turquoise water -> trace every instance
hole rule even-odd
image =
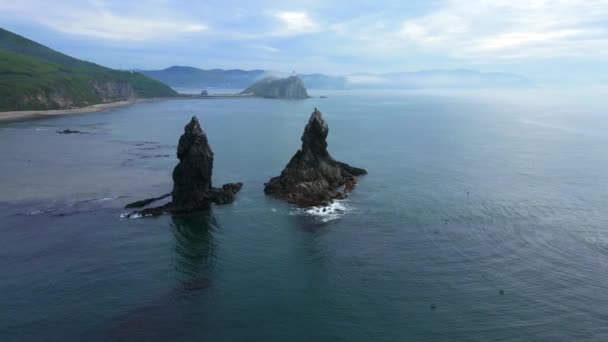
[[[608,120],[606,106],[530,93],[515,96],[410,92],[330,93],[328,98],[297,102],[257,99],[219,100],[184,100],[149,103],[99,113],[0,125],[0,300],[0,340],[5,341],[567,341],[608,340],[608,210]],[[335,158],[369,170],[338,214],[324,216],[299,210],[263,195],[263,183],[279,173],[300,144],[302,129],[315,106],[322,111],[330,127],[329,150]],[[190,116],[197,114],[215,152],[214,184],[237,181],[245,183],[234,204],[191,215],[138,219],[121,219],[124,203],[170,191],[177,139]],[[59,135],[55,131],[70,128],[93,134]]]

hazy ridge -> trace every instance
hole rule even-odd
[[[444,70],[439,69],[410,72],[380,73],[359,73],[335,76],[320,73],[304,74],[297,74],[307,88],[318,89],[413,89],[436,88],[513,88],[528,87],[532,85],[531,81],[521,76],[507,73],[487,73],[466,69]],[[161,70],[141,70],[140,72],[148,76],[175,87],[202,88],[225,88],[242,89],[267,76],[288,77],[289,73],[268,70],[214,69],[207,70],[186,66],[174,66]]]

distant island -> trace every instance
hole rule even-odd
[[[137,72],[115,70],[74,58],[6,30],[0,28],[0,111],[49,110],[79,108],[105,103],[151,98],[178,96],[177,92],[165,84]]]
[[[251,95],[259,97],[278,99],[305,99],[310,97],[308,94],[303,81],[296,76],[289,76],[291,77],[284,78],[268,77],[258,81],[253,84],[240,93],[242,95]]]

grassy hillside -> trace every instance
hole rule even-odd
[[[0,111],[42,109],[57,109],[79,107],[100,103],[139,98],[174,96],[176,92],[166,85],[156,80],[151,79],[142,74],[128,71],[120,71],[107,68],[71,57],[0,28]]]

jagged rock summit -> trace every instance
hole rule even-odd
[[[177,149],[177,156],[179,162],[174,169],[173,174],[174,187],[171,193],[172,201],[160,207],[148,208],[133,214],[140,214],[146,216],[152,216],[159,215],[165,212],[178,213],[195,211],[207,208],[211,203],[224,204],[233,202],[235,195],[242,187],[242,183],[232,183],[226,184],[219,188],[212,187],[212,176],[214,155],[209,145],[207,136],[200,126],[197,117],[192,117],[191,121],[184,127],[184,134],[180,137]],[[163,197],[159,197],[127,204],[127,208],[135,207],[149,204],[153,201]]]
[[[320,111],[315,108],[304,130],[302,137],[302,146],[291,159],[280,175],[271,179],[265,186],[265,193],[285,200],[293,204],[304,207],[327,205],[336,199],[344,199],[357,182],[356,176],[368,174],[366,170],[333,160],[327,149],[328,126]],[[339,190],[344,187],[343,191]]]
[[[207,135],[203,131],[196,117],[192,117],[191,121],[184,127],[184,134],[180,137],[177,149],[177,156],[179,162],[174,169],[172,177],[174,182],[172,194],[173,204],[177,206],[186,208],[195,206],[199,203],[208,200],[212,187],[211,180],[212,176],[213,162],[214,155],[208,143]]]

